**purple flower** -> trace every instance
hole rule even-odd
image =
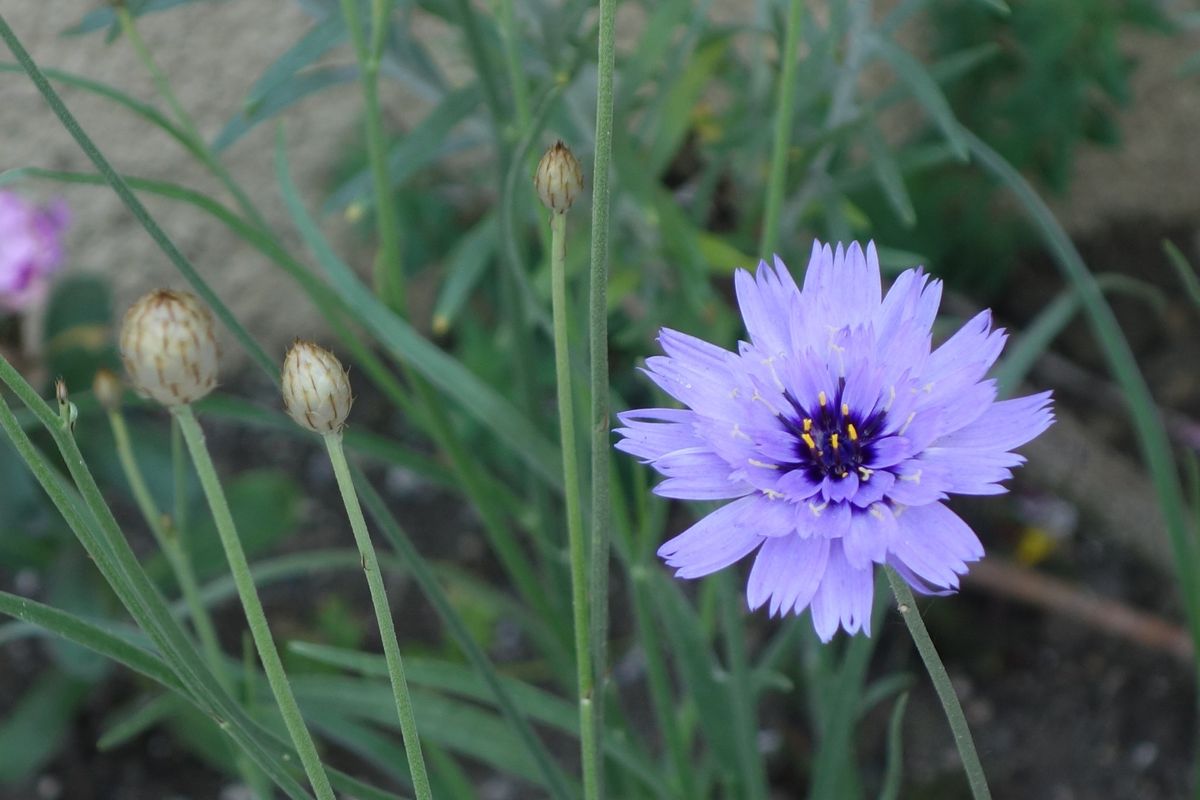
[[[12,311],[23,311],[41,301],[46,294],[50,277],[61,265],[65,256],[62,235],[69,221],[68,209],[62,200],[43,207],[32,205],[13,192],[0,191],[0,307]]]
[[[995,381],[983,377],[1000,353],[1007,335],[991,328],[990,312],[981,312],[937,349],[931,349],[931,330],[943,287],[918,268],[902,273],[884,297],[875,245],[830,248],[815,242],[802,289],[781,261],[760,264],[756,276],[739,269],[734,282],[749,337],[734,354],[690,335],[663,328],[659,338],[666,355],[647,359],[646,374],[687,409],[650,408],[621,413],[618,448],[645,461],[667,478],[653,490],[661,496],[687,500],[732,500],[665,544],[657,551],[681,578],[695,578],[720,570],[757,551],[746,591],[751,609],[767,605],[771,614],[799,613],[811,606],[815,632],[827,642],[839,628],[869,634],[876,563],[892,566],[917,592],[942,594],[956,589],[967,564],[984,556],[974,531],[942,503],[950,494],[997,495],[1023,457],[1011,451],[1044,431],[1053,422],[1049,392],[997,402]]]

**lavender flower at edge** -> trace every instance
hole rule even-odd
[[[40,302],[46,295],[50,277],[60,268],[65,256],[62,235],[69,222],[69,213],[65,203],[60,200],[43,207],[36,206],[10,191],[0,191],[0,307],[10,311],[24,311]]]
[[[750,338],[733,353],[685,333],[663,328],[658,339],[666,355],[647,358],[645,373],[664,391],[687,407],[641,409],[621,413],[618,449],[642,459],[666,477],[653,491],[669,499],[730,501],[666,543],[658,551],[679,577],[696,579],[756,553],[746,592],[751,609],[767,606],[771,614],[800,613],[810,607],[817,635],[827,642],[837,630],[869,633],[876,563],[890,565],[919,593],[953,592],[970,564],[984,555],[975,533],[942,502],[951,494],[985,495],[1007,492],[1001,484],[1024,459],[1012,451],[1044,431],[1053,422],[1049,392],[997,402],[995,382],[984,376],[1001,352],[1007,335],[991,326],[990,311],[981,312],[935,350],[930,333],[943,287],[919,268],[902,273],[884,297],[875,245],[830,248],[815,242],[802,289],[781,261],[760,264],[755,275],[740,269],[734,277],[738,302]]]

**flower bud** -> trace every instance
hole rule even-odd
[[[545,152],[537,167],[534,178],[535,187],[542,202],[546,208],[558,214],[565,214],[582,188],[584,183],[582,169],[578,161],[570,150],[559,140]]]
[[[169,407],[191,403],[207,395],[216,386],[218,369],[218,352],[211,313],[193,294],[168,290],[157,290],[144,295],[125,313],[120,334],[121,355],[133,386],[140,393]]]
[[[100,405],[107,411],[114,411],[120,408],[123,398],[123,392],[120,378],[113,372],[106,368],[101,368],[96,373],[93,380],[93,393]]]
[[[342,429],[353,400],[347,373],[340,362],[332,353],[313,343],[297,339],[286,354],[282,371],[282,392],[287,412],[299,425],[321,434],[336,433]]]

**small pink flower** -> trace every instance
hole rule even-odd
[[[66,255],[62,235],[69,222],[69,211],[65,201],[57,200],[45,206],[34,205],[13,192],[0,190],[0,308],[17,312],[26,310],[40,302],[46,295],[50,278],[60,267]]]

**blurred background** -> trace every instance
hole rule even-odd
[[[1013,0],[1011,16],[963,0],[807,4],[779,253],[798,275],[813,238],[874,238],[891,273],[919,262],[947,282],[951,321],[990,305],[1021,347],[1008,375],[1030,387],[1055,389],[1058,424],[1024,450],[1029,459],[1005,502],[958,504],[990,551],[958,597],[931,602],[926,613],[972,724],[998,798],[1178,798],[1192,785],[1197,726],[1193,657],[1160,499],[1142,464],[1125,397],[1034,223],[980,165],[959,158],[946,119],[957,119],[1034,184],[1104,289],[1158,406],[1179,462],[1184,488],[1195,492],[1200,431],[1200,287],[1190,265],[1200,264],[1200,13],[1188,3],[1147,0]],[[630,2],[619,6],[611,352],[614,390],[635,407],[652,395],[634,371],[664,324],[731,344],[740,334],[731,303],[731,269],[757,261],[773,82],[785,4],[771,1]],[[497,322],[509,249],[529,265],[527,290],[544,302],[549,284],[523,157],[510,158],[522,129],[491,128],[476,56],[454,2],[397,2],[381,88],[413,325],[495,387],[505,389],[514,358],[534,360],[534,408],[548,407],[548,339],[526,352]],[[132,4],[143,40],[191,121],[283,244],[302,252],[278,189],[272,152],[282,118],[294,179],[341,255],[369,282],[376,224],[366,193],[361,97],[336,3],[319,0],[154,0]],[[212,739],[183,710],[154,706],[138,679],[91,654],[7,622],[0,630],[0,799],[244,798],[220,767]],[[5,353],[39,386],[60,374],[85,397],[97,366],[116,366],[111,323],[144,290],[185,283],[112,191],[59,179],[94,170],[23,72],[8,66],[0,74],[0,187],[34,204],[66,203],[65,257],[43,299],[12,312],[0,328]],[[243,407],[216,407],[209,435],[256,557],[327,551],[349,542],[329,468],[309,442],[255,422]],[[419,464],[376,462],[371,473],[426,556],[465,576],[454,599],[497,661],[536,683],[549,680],[518,627],[481,587],[505,585],[474,512],[450,483],[430,479]],[[293,279],[193,203],[143,190],[146,206],[239,320],[274,358],[296,337],[330,340],[330,323]],[[586,8],[532,0],[516,3],[521,75],[543,128],[527,143],[533,155],[561,135],[590,170],[595,20]],[[0,459],[0,587],[80,612],[113,603],[83,554],[6,444]],[[140,103],[168,110],[151,74],[102,2],[0,0],[0,11],[40,65],[114,87]],[[90,136],[122,173],[192,188],[232,206],[223,184],[190,149],[109,97],[70,81],[56,84]],[[366,594],[352,570],[303,569],[262,589],[279,636],[374,651]],[[817,737],[806,725],[799,658],[778,665],[783,699],[762,710],[760,741],[778,798],[804,795]],[[930,690],[918,679],[904,722],[904,798],[965,797],[952,742]],[[149,564],[156,558],[123,483],[101,412],[81,399],[80,443]],[[435,449],[363,378],[352,424],[436,461]],[[874,796],[888,751],[886,710],[865,706],[854,742],[864,780],[841,797]],[[163,414],[139,406],[129,412],[155,491],[170,497],[170,431]],[[272,384],[223,330],[222,392],[277,411]],[[456,658],[415,589],[394,576],[405,640],[422,655]],[[487,755],[466,751],[464,772],[484,799],[542,796]],[[628,602],[614,598],[614,674],[636,699],[643,679]],[[868,671],[873,679],[902,669],[909,644],[890,617]],[[235,604],[218,602],[214,609],[226,653],[242,653],[242,620]],[[202,520],[191,544],[202,579],[216,579],[224,567]],[[387,783],[386,768],[344,739],[342,759]],[[766,648],[781,623],[749,619],[750,640]],[[578,213],[573,272],[584,273],[585,212]],[[486,50],[500,54],[503,38],[485,28]],[[520,106],[501,79],[504,108]],[[193,486],[194,520],[207,519]],[[491,21],[497,10],[485,1],[476,12]]]

